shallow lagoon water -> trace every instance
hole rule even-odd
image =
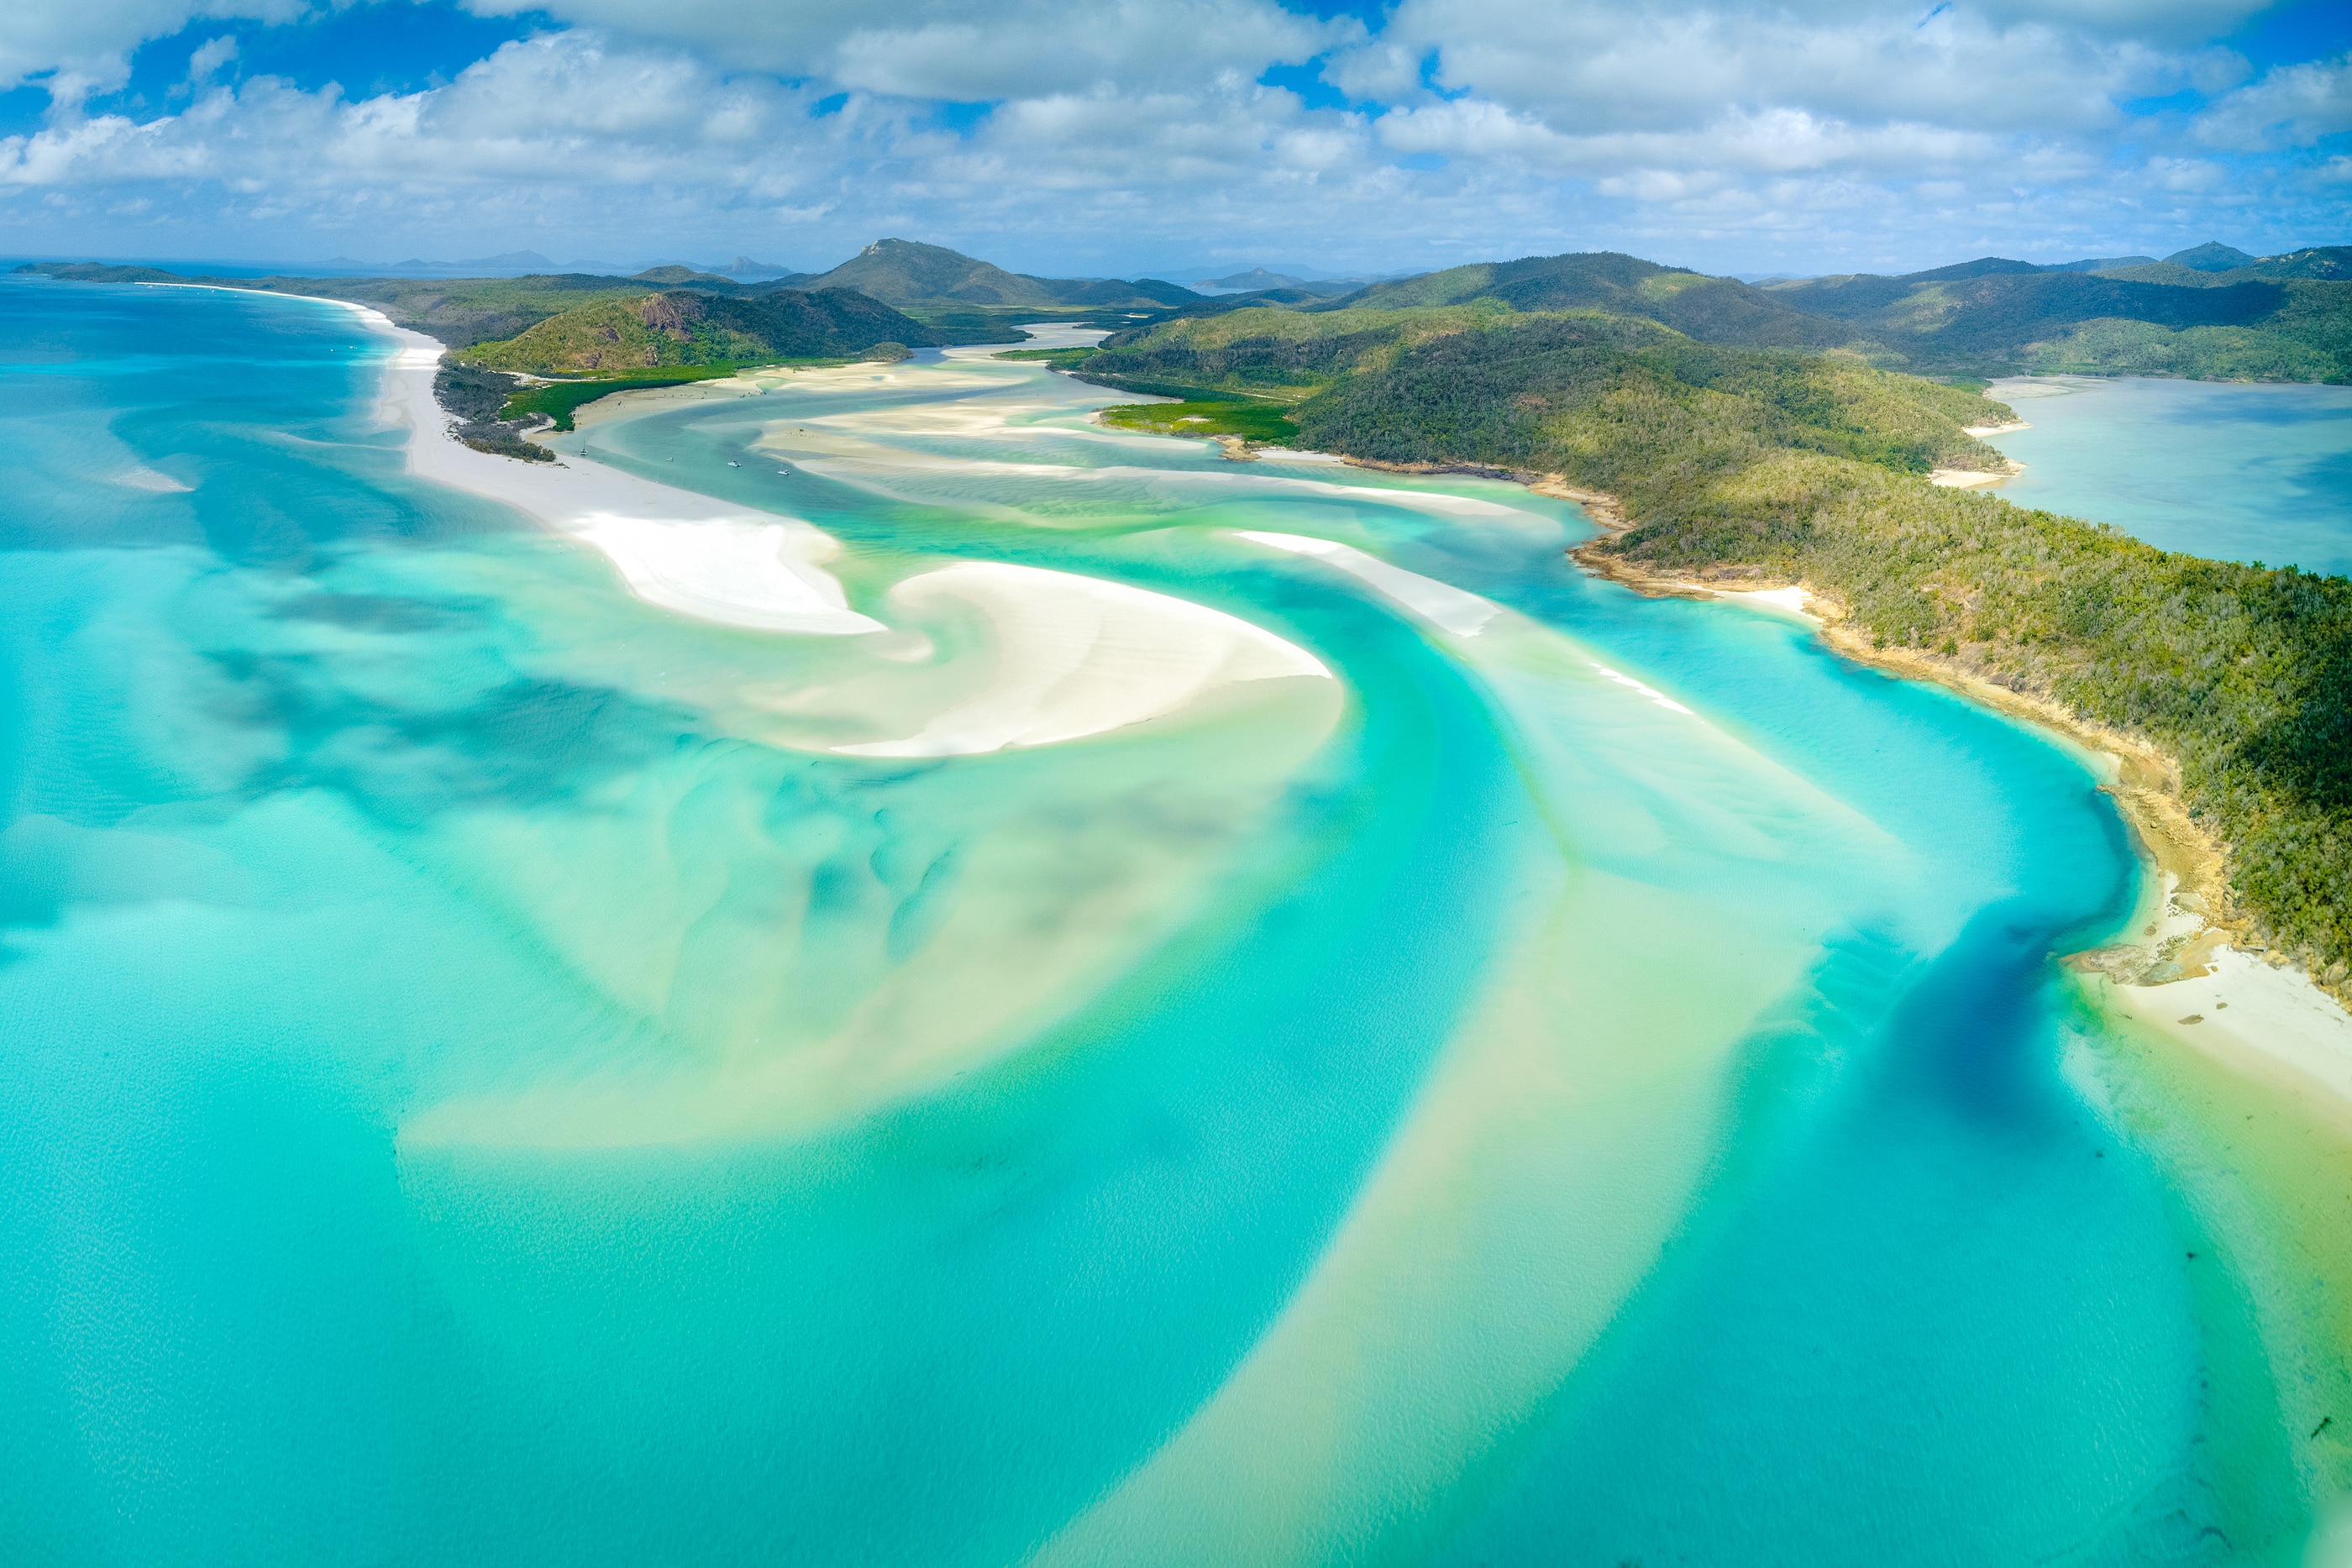
[[[2352,387],[2198,382],[2158,378],[2034,377],[1997,381],[1988,395],[2009,402],[2032,428],[1990,437],[1991,444],[2028,468],[1995,492],[2017,504],[2109,523],[2165,549],[2337,575],[2352,574]]]
[[[2139,870],[2085,760],[1949,696],[1842,664],[1786,617],[1634,596],[1572,570],[1575,508],[1488,482],[1407,480],[1090,428],[1099,390],[971,354],[593,427],[594,459],[805,517],[840,538],[853,605],[944,560],[1000,560],[1108,578],[1235,613],[1309,650],[1339,676],[1338,705],[1270,689],[1088,741],[929,761],[828,757],[779,713],[859,671],[853,644],[711,628],[631,601],[604,561],[489,505],[407,478],[373,406],[381,353],[341,312],[277,299],[12,284],[5,422],[5,946],[0,974],[0,1536],[16,1558],[128,1563],[1159,1562],[2294,1563],[2341,1460],[2304,1416],[2336,1361],[2264,1287],[2262,1234],[2208,1235],[2232,1178],[2143,1113],[2164,1085],[2050,954],[2094,943],[2127,915]],[[1500,607],[1464,635],[1335,565],[1238,535],[1329,539]]]

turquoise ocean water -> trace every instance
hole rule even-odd
[[[1735,1563],[1751,1564],[2298,1563],[2323,1485],[2260,1294],[2113,1099],[2116,1041],[2052,955],[2095,943],[2129,916],[2139,867],[2086,761],[1950,696],[1844,664],[1770,612],[1637,598],[1570,568],[1576,509],[1486,481],[1408,481],[1087,428],[1107,394],[1025,365],[925,362],[593,428],[593,459],[811,521],[840,539],[851,602],[889,620],[888,586],[946,560],[999,560],[1108,578],[1236,614],[1308,648],[1338,675],[1337,701],[1285,682],[1126,732],[985,757],[881,762],[808,747],[807,716],[889,674],[852,643],[713,628],[634,601],[601,559],[489,503],[410,478],[373,410],[384,350],[343,312],[282,298],[0,284],[0,1559],[81,1563]],[[1438,629],[1327,561],[1252,545],[1236,529],[1328,538],[1501,606],[1474,637]],[[938,657],[986,666],[985,632],[940,622]]]
[[[2352,386],[2213,382],[2155,378],[2047,377],[2002,381],[1988,395],[2008,400],[2032,428],[1990,437],[1992,444],[2028,469],[1995,492],[2018,504],[2111,523],[2163,549],[2213,558],[2301,568],[2324,574],[2352,575]]]

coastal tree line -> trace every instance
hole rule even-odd
[[[2283,568],[2219,562],[2156,549],[2111,528],[1929,483],[1935,466],[1996,471],[2003,460],[1963,429],[2010,416],[1971,390],[1874,370],[1847,356],[1701,344],[1649,323],[1573,315],[1493,317],[1419,334],[1391,324],[1385,344],[1345,333],[1289,340],[1276,329],[1187,342],[1188,323],[1171,323],[1088,361],[1080,373],[1223,387],[1282,387],[1302,444],[1382,462],[1475,465],[1562,477],[1620,498],[1632,527],[1601,548],[1663,573],[1754,567],[1834,596],[1871,642],[1916,649],[2147,740],[2179,759],[2183,805],[2230,851],[2232,894],[2271,940],[2340,987],[2352,962],[2352,581]]]

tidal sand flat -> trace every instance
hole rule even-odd
[[[1643,601],[1565,559],[1591,527],[1573,504],[1496,482],[1224,460],[1213,444],[1103,431],[1087,415],[1119,394],[967,353],[634,413],[586,427],[562,470],[489,458],[438,476],[407,363],[348,313],[281,298],[8,286],[0,306],[75,351],[2,381],[8,818],[0,1071],[0,1427],[18,1460],[0,1518],[30,1559],[102,1535],[119,1561],[907,1562],[2297,1563],[2347,1467],[2339,1125],[2059,964],[2138,917],[2148,875],[2090,763],[2023,725],[1833,656],[1792,606]],[[236,399],[206,392],[239,355],[257,365]],[[380,408],[407,377],[410,424]]]
[[[2026,468],[1999,491],[2017,504],[2110,523],[2160,548],[2210,558],[2295,566],[2322,574],[2352,575],[2352,389],[2344,386],[2054,376],[1996,380],[1987,395],[2012,405],[2030,427],[1990,435],[1990,442]]]

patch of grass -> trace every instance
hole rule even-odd
[[[1081,346],[1054,349],[1014,350],[997,352],[989,357],[997,360],[1044,363],[1056,369],[1071,369],[1091,358],[1097,350],[1091,347]]]
[[[1114,426],[1174,435],[1234,435],[1255,442],[1284,444],[1297,438],[1298,428],[1283,407],[1262,402],[1189,401],[1171,403],[1114,405],[1100,411],[1103,423]]]
[[[582,404],[621,392],[663,387],[734,374],[742,365],[710,365],[656,367],[624,377],[558,382],[524,388],[509,395],[499,417],[509,422],[541,415],[552,416],[556,431],[574,430],[573,413]]]
[[[1026,341],[1028,335],[1003,314],[982,308],[960,308],[911,303],[902,312],[923,324],[940,341],[954,344]]]

